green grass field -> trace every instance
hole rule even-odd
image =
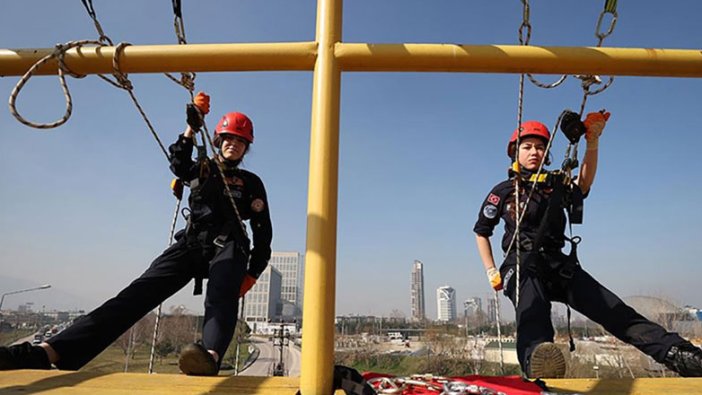
[[[127,371],[134,373],[148,373],[150,345],[142,345],[136,349],[132,358],[126,363],[123,350],[113,344],[80,370],[86,371],[106,373],[119,372],[124,372],[127,364]],[[170,373],[168,374],[180,373],[178,366],[178,356],[174,354],[170,354],[162,359],[156,357],[154,361],[154,373]],[[228,364],[233,365],[236,343],[232,343],[224,359],[223,367]],[[240,349],[240,369],[248,355],[248,343],[243,343]],[[219,375],[233,375],[235,370],[222,370]]]

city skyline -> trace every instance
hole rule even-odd
[[[416,259],[423,261],[426,317],[436,317],[433,289],[450,282],[460,302],[469,297],[494,298],[478,254],[472,229],[480,206],[492,187],[507,177],[506,141],[517,125],[520,74],[508,73],[344,73],[340,89],[338,185],[335,222],[336,313],[389,315],[396,309],[409,317],[408,266]],[[31,300],[39,305],[90,310],[112,297],[142,273],[165,248],[176,203],[169,186],[173,176],[159,148],[127,94],[92,75],[82,79],[66,78],[74,104],[71,119],[56,130],[37,131],[17,122],[6,108],[0,112],[5,151],[0,157],[0,181],[7,189],[0,207],[0,289],[9,290],[51,283],[46,293],[7,298],[8,309]],[[583,225],[573,226],[573,234],[583,237],[577,250],[582,266],[617,296],[654,295],[681,305],[702,305],[700,229],[699,191],[702,179],[696,152],[702,141],[699,101],[702,79],[618,76],[607,90],[588,99],[585,112],[607,109],[612,115],[602,136],[597,178],[585,203]],[[257,137],[242,165],[264,180],[274,229],[272,250],[306,252],[307,222],[318,219],[308,209],[312,72],[198,72],[195,88],[211,95],[210,131],[223,112],[242,111],[252,118]],[[451,43],[469,45],[518,45],[518,29],[524,18],[520,3],[451,1],[432,4],[415,0],[356,0],[343,3],[343,41],[349,43]],[[315,41],[316,3],[275,0],[236,3],[215,0],[208,2],[183,2],[183,16],[189,44]],[[663,2],[619,2],[617,27],[603,45],[624,48],[699,48],[700,0],[679,0],[674,8]],[[0,26],[1,48],[52,48],[57,43],[96,38],[94,25],[79,2],[29,0],[4,3]],[[136,45],[177,45],[169,3],[126,0],[96,4],[97,16],[111,39]],[[533,46],[592,46],[601,3],[563,0],[555,7],[546,2],[532,3]],[[165,146],[173,142],[185,127],[185,105],[190,99],[188,92],[160,74],[131,73],[137,95]],[[579,80],[570,76],[557,89],[541,89],[525,80],[522,117],[544,121],[551,128],[564,108],[577,109],[583,97]],[[33,121],[51,121],[62,115],[66,101],[55,76],[33,76],[18,99],[18,111]],[[163,305],[183,305],[193,312],[202,312],[203,297],[193,297],[191,283]],[[564,135],[557,133],[551,150],[555,169],[567,149]],[[0,78],[0,91],[6,99],[21,77]],[[503,317],[509,318],[511,303],[500,294]],[[538,75],[539,81],[555,81],[556,75]],[[502,236],[501,226],[492,238],[496,241]],[[495,241],[494,256],[502,254]],[[185,225],[179,215],[177,230]],[[232,12],[240,17],[232,24]]]

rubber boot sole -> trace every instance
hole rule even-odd
[[[182,372],[187,375],[200,376],[216,376],[218,373],[218,367],[212,355],[200,344],[189,344],[182,349],[179,361],[179,367]]]
[[[534,350],[531,355],[529,363],[530,367],[529,378],[562,378],[565,376],[566,368],[566,362],[565,357],[559,347],[552,343],[540,343]]]

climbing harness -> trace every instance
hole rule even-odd
[[[79,49],[86,45],[93,45],[99,47],[114,46],[113,42],[104,32],[98,19],[91,0],[81,0],[83,5],[93,22],[99,37],[99,40],[88,40],[72,41],[65,44],[58,44],[53,52],[37,61],[22,77],[11,93],[9,101],[10,112],[18,121],[28,126],[40,129],[48,129],[57,127],[65,123],[70,117],[72,113],[72,99],[65,78],[65,74],[78,78],[86,77],[71,71],[65,63],[64,59],[66,51],[75,48]],[[39,124],[29,121],[20,115],[16,108],[16,101],[20,91],[27,82],[39,68],[52,59],[56,59],[58,64],[58,74],[60,82],[66,101],[66,110],[62,119],[46,124]],[[124,48],[132,44],[121,42],[114,49],[112,63],[112,74],[114,80],[98,73],[98,77],[116,87],[127,91],[130,97],[167,160],[170,160],[170,156],[135,95],[133,85],[126,74],[120,69],[120,61]],[[227,195],[235,213],[241,232],[234,232],[239,249],[247,256],[250,243],[245,226],[239,213],[232,191],[225,181],[224,166],[219,156],[215,154],[214,159]],[[202,166],[207,155],[207,140],[212,148],[212,152],[217,153],[200,112],[203,127],[198,130],[202,137],[202,146],[197,146],[198,158]],[[182,17],[180,0],[172,0],[174,15],[174,26],[180,44],[186,44]],[[187,89],[192,100],[193,96],[195,73],[181,73],[180,81],[166,72],[167,77]],[[162,305],[158,306],[149,365],[149,373],[153,372],[153,357]],[[182,198],[182,184],[181,180],[175,180],[174,188],[179,188],[181,192],[176,194],[177,200],[175,212],[178,213]],[[177,218],[177,214],[173,218],[169,239],[169,246],[172,242]],[[202,278],[196,278],[196,291],[201,290]],[[223,246],[220,238],[220,243],[219,247]]]
[[[515,245],[515,240],[520,240],[520,228],[529,203],[537,184],[533,182],[524,205],[520,204],[520,184],[521,178],[519,165],[517,164],[515,182],[515,200],[516,224],[514,233],[504,256],[509,255],[513,246],[515,247],[516,263],[515,306],[519,306],[520,294],[521,250],[519,241]],[[618,16],[616,9],[617,0],[606,0],[603,11],[599,14],[595,34],[598,39],[597,47],[601,47],[605,39],[613,32]],[[611,85],[614,79],[610,77],[607,83],[595,90],[591,91],[591,87],[601,84],[601,77],[594,75],[578,75],[574,77],[581,79],[581,86],[583,90],[583,96],[577,118],[579,123],[588,97],[601,93]],[[564,131],[570,142],[567,149],[562,171],[566,173],[568,182],[572,181],[570,172],[577,167],[577,152],[579,136],[573,141],[575,134]],[[530,10],[528,0],[521,0],[523,5],[522,22],[518,30],[520,45],[528,45],[531,37]],[[555,135],[555,130],[559,125],[563,126],[563,117],[567,118],[569,125],[574,119],[567,109],[559,117],[547,144],[545,152],[536,174],[537,179],[542,172]],[[517,123],[519,130],[516,141],[516,148],[521,144],[522,121],[524,94],[524,73],[521,73],[519,83]],[[558,86],[566,79],[567,75],[564,75],[555,82],[550,84],[542,84],[529,74],[526,74],[531,82],[538,87],[549,89]],[[582,223],[582,204],[580,204],[579,218],[577,212],[569,212],[569,217],[580,221],[574,223]],[[613,15],[607,31],[602,32],[602,24],[607,14]],[[498,328],[498,344],[502,343],[499,320],[496,324]],[[504,358],[503,351],[500,349],[500,360],[502,365]],[[571,348],[575,347],[571,335]],[[574,250],[576,244],[571,241],[571,245]],[[495,291],[495,301],[499,294]],[[571,237],[568,241],[573,240],[571,227]],[[574,132],[570,128],[568,132]],[[518,156],[514,158],[518,162]]]

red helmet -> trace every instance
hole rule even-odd
[[[527,121],[522,123],[521,128],[520,140],[527,137],[538,137],[544,139],[547,143],[550,139],[550,133],[546,125],[540,122],[536,121]],[[515,146],[520,127],[514,130],[507,147],[507,153],[510,158],[514,157],[515,151]]]
[[[222,140],[222,135],[229,134],[238,136],[246,140],[250,144],[252,144],[254,139],[253,132],[253,126],[252,122],[245,114],[238,112],[231,112],[224,115],[216,126],[214,141],[215,146],[220,147]]]

